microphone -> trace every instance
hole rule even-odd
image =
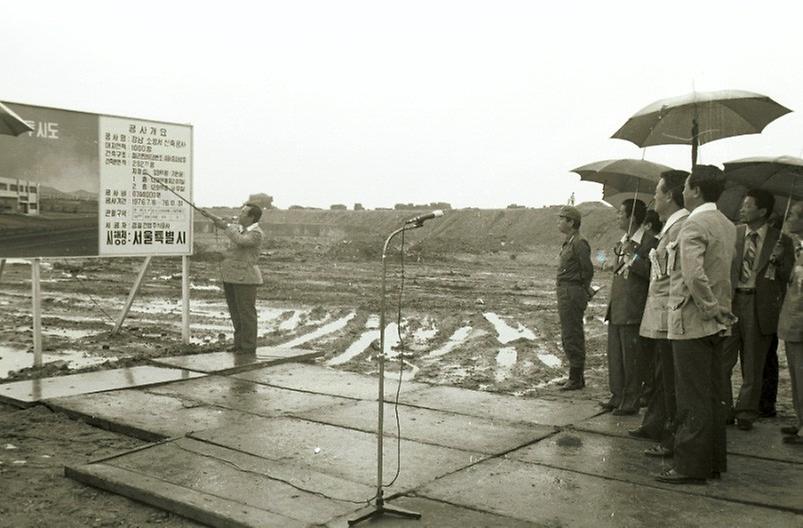
[[[421,224],[425,221],[434,218],[439,217],[444,215],[443,210],[435,210],[429,213],[422,215],[417,216],[406,221],[405,224]]]

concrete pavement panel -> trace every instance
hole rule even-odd
[[[191,405],[200,403],[210,406],[218,406],[263,416],[275,416],[293,412],[300,412],[324,406],[329,406],[344,401],[342,398],[318,394],[313,394],[268,386],[230,376],[210,376],[204,378],[166,385],[149,389],[152,393],[172,396],[181,399]]]
[[[614,480],[502,458],[494,458],[452,474],[429,484],[415,492],[420,496],[493,513],[546,526],[581,528],[653,527],[658,526],[700,528],[764,528],[768,526],[800,526],[801,516],[788,512],[724,501],[688,493],[688,489],[678,490],[667,490]]]
[[[292,363],[247,372],[233,375],[238,378],[278,387],[351,398],[376,401],[378,394],[378,378],[316,365],[309,365]],[[407,401],[409,394],[430,385],[402,380],[400,401]],[[386,401],[394,401],[396,396],[398,381],[386,380],[384,384],[384,392]]]
[[[186,369],[198,372],[223,374],[247,371],[272,365],[294,361],[301,361],[310,360],[324,355],[324,352],[292,348],[270,347],[260,347],[255,355],[237,354],[230,352],[217,352],[201,354],[193,354],[151,359],[154,364]]]
[[[123,454],[94,463],[67,469],[69,477],[167,509],[214,526],[304,526],[308,524],[322,524],[332,519],[346,515],[364,506],[375,493],[373,488],[317,471],[276,460],[270,460],[188,438],[181,438]],[[190,505],[196,506],[193,510],[187,511]],[[126,484],[125,489],[120,487],[121,482]]]
[[[177,380],[197,378],[204,375],[181,369],[147,366],[138,366],[127,368],[106,370],[48,378],[25,380],[3,384],[0,384],[0,401],[22,407],[30,406],[40,401],[60,397],[159,384]]]
[[[563,431],[557,435],[508,454],[509,458],[638,484],[643,486],[670,489],[682,489],[688,493],[803,513],[803,502],[800,497],[803,486],[803,465],[734,455],[728,456],[728,470],[721,475],[721,480],[709,480],[708,485],[689,485],[681,486],[656,482],[654,475],[672,467],[672,459],[656,459],[643,455],[645,444],[640,441],[611,436],[571,431]]]
[[[252,454],[270,460],[278,460],[301,467],[307,467],[326,474],[367,485],[375,485],[377,476],[377,434],[286,417],[274,418],[256,417],[248,423],[220,429],[191,433],[193,438]],[[402,439],[400,444],[401,456],[401,472],[395,484],[387,489],[388,495],[400,493],[486,458],[484,454],[430,445]],[[384,438],[384,483],[392,481],[397,467],[397,442],[391,438]]]
[[[754,423],[753,429],[749,431],[742,431],[734,427],[727,427],[727,449],[729,453],[803,464],[803,451],[797,446],[782,443],[783,435],[779,432],[780,424],[760,421]],[[609,413],[605,413],[576,424],[575,428],[579,430],[625,437],[629,437],[626,431],[638,427],[643,419],[639,416],[614,416]]]
[[[539,398],[525,398],[446,386],[435,386],[409,393],[404,400],[405,404],[467,415],[498,419],[514,422],[525,422],[546,425],[563,426],[585,420],[601,411],[596,402],[585,400],[569,400],[563,399],[551,400]]]
[[[479,417],[468,417],[448,412],[400,405],[398,414],[402,438],[435,445],[490,454],[500,454],[541,439],[555,432],[555,427],[518,422],[509,422],[504,420]],[[376,431],[378,410],[376,402],[358,401],[352,401],[335,406],[322,408],[297,414],[297,416],[314,421],[372,432]],[[384,430],[386,435],[396,436],[397,431],[394,404],[384,403]]]
[[[194,403],[173,395],[157,394],[137,389],[124,390],[73,396],[48,400],[48,405],[53,409],[101,428],[121,433],[148,441],[155,441],[167,438],[182,436],[192,431],[230,426],[234,424],[247,422],[253,415],[231,409],[209,406],[198,402]]]

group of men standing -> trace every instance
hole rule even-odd
[[[767,358],[774,354],[778,336],[785,340],[798,425],[782,428],[786,442],[803,445],[803,400],[803,307],[801,299],[803,272],[800,244],[768,224],[774,203],[773,195],[761,190],[748,190],[739,213],[744,225],[735,226],[715,206],[724,188],[724,175],[716,166],[696,165],[690,174],[683,171],[666,171],[655,188],[654,209],[663,224],[655,237],[645,225],[646,205],[639,199],[626,200],[619,208],[618,221],[624,235],[615,248],[616,259],[606,318],[608,325],[608,357],[610,398],[601,405],[616,415],[635,415],[648,388],[647,408],[641,426],[628,432],[633,436],[654,439],[658,444],[646,450],[645,455],[674,459],[673,467],[656,476],[657,480],[669,483],[704,483],[726,471],[726,423],[734,421],[741,430],[750,430],[759,413],[764,376],[772,380],[772,363],[765,374]],[[580,227],[580,214],[574,207],[563,207],[558,226],[566,235],[558,271],[558,304],[564,348],[570,362],[570,376],[562,390],[582,389],[584,361],[582,313],[591,294],[590,248],[577,230],[566,230],[567,220]],[[792,208],[788,224],[791,233],[803,236],[803,201]],[[734,405],[730,378],[738,358],[743,382]],[[574,296],[565,294],[573,286]]]

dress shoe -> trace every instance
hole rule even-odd
[[[773,418],[777,416],[777,411],[774,409],[766,409],[759,412],[759,416],[765,418]]]
[[[627,416],[634,415],[638,414],[638,409],[629,409],[617,408],[619,409],[614,409],[611,414],[615,416]]]
[[[780,428],[780,432],[783,434],[788,435],[795,435],[799,432],[799,428],[795,426],[784,426]]]
[[[652,438],[650,434],[642,427],[639,427],[634,429],[628,430],[628,435],[632,437],[648,439]]]
[[[744,431],[748,431],[752,429],[753,427],[753,423],[751,420],[745,419],[738,419],[737,417],[736,421],[736,425],[738,429]]]
[[[645,450],[643,454],[650,457],[661,458],[669,458],[673,457],[673,451],[661,445],[656,445]]]
[[[697,485],[706,484],[706,479],[702,478],[692,477],[679,473],[672,468],[657,475],[655,479],[660,482],[675,484],[693,484]]]
[[[602,402],[599,404],[601,408],[607,411],[611,411],[613,410],[618,406],[610,402]]]
[[[726,419],[726,425],[734,425],[736,420],[732,417],[730,417]]]
[[[787,444],[803,446],[803,437],[796,435],[792,435],[794,436],[785,436],[783,439],[783,443]]]

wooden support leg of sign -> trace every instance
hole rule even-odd
[[[190,308],[189,297],[190,290],[189,285],[189,257],[185,255],[186,256],[182,256],[182,342],[185,344],[189,344],[190,340],[190,323],[189,312]]]
[[[43,362],[42,355],[41,303],[40,270],[40,265],[41,259],[36,258],[31,261],[32,303],[33,325],[34,364],[34,367],[41,367]]]
[[[147,256],[130,291],[122,312],[112,331],[112,335],[117,334],[119,331],[132,305],[137,292],[143,280],[146,271],[151,260],[151,256]]]
[[[3,272],[5,265],[5,259],[0,259],[0,280],[2,277]]]

